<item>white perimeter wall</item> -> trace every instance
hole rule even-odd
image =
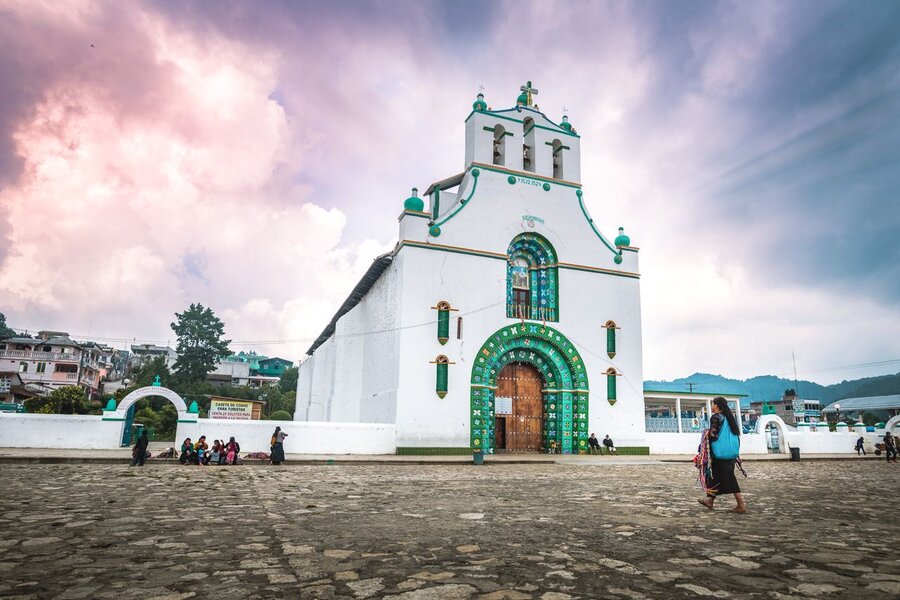
[[[785,454],[789,452],[788,447],[798,447],[801,452],[801,458],[804,453],[813,454],[855,454],[855,443],[860,436],[864,436],[866,452],[874,451],[874,445],[879,437],[874,433],[836,432],[805,432],[787,431],[787,444],[781,444],[781,453]],[[696,454],[700,440],[700,433],[647,433],[646,438],[649,445],[651,454]],[[766,441],[767,434],[741,434],[741,455],[768,454]]]
[[[123,421],[104,421],[100,416],[86,415],[66,415],[16,414],[0,413],[0,447],[35,448],[109,449],[119,447],[122,437]]]
[[[395,427],[390,424],[345,423],[337,422],[258,421],[242,420],[198,419],[196,423],[178,423],[175,444],[177,448],[189,436],[194,443],[201,435],[205,435],[210,446],[215,439],[227,440],[233,435],[241,447],[241,453],[254,452],[270,452],[270,440],[276,426],[280,426],[288,436],[284,443],[285,452],[291,454],[394,454],[396,450]]]

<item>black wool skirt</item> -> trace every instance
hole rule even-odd
[[[735,473],[735,465],[736,461],[734,459],[726,460],[713,459],[712,464],[712,481],[709,487],[716,489],[715,495],[741,493]]]

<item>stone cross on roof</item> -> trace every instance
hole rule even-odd
[[[527,98],[527,105],[529,106],[533,104],[533,95],[537,95],[539,93],[537,89],[532,87],[532,82],[528,80],[527,84],[520,87],[520,90],[526,94]]]

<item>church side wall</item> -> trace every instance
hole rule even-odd
[[[398,285],[398,270],[392,265],[382,275],[359,304],[338,321],[334,335],[321,345],[312,356],[301,364],[298,382],[298,400],[295,420],[351,422],[394,423],[396,392],[399,375],[395,355],[398,333],[395,328],[399,318],[396,300]]]

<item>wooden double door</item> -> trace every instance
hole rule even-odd
[[[510,363],[499,374],[496,398],[512,398],[511,414],[497,414],[495,404],[495,450],[515,452],[543,452],[542,435],[542,411],[543,401],[542,394],[543,382],[537,369],[527,364]]]

